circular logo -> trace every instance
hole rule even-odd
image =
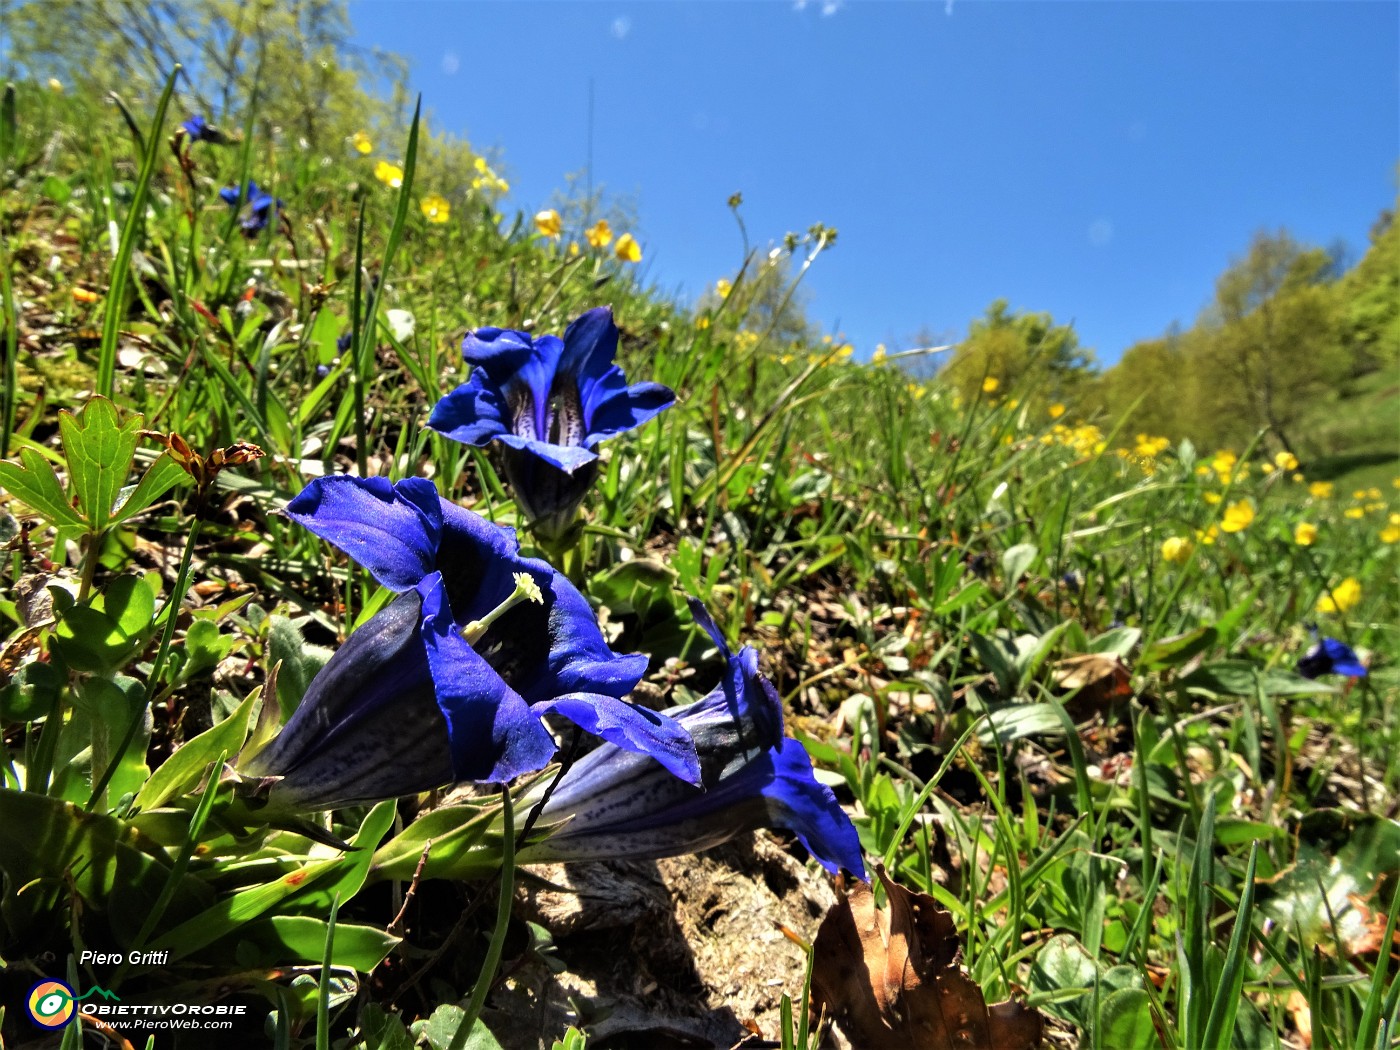
[[[75,997],[71,988],[63,982],[55,980],[46,980],[37,984],[31,989],[27,1001],[27,1009],[33,1021],[40,1026],[48,1028],[61,1028],[71,1021],[75,1013]]]

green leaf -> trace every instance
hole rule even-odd
[[[465,1022],[465,1011],[461,1007],[451,1004],[442,1004],[436,1009],[428,1020],[415,1022],[410,1028],[415,1037],[427,1040],[429,1046],[435,1050],[501,1050],[500,1044],[482,1022],[477,1021],[464,1039],[459,1031]]]
[[[91,769],[104,772],[133,719],[137,719],[137,733],[105,790],[109,798],[118,799],[141,788],[149,774],[145,759],[152,727],[150,717],[142,718],[146,702],[144,684],[130,677],[118,676],[115,680],[99,677],[82,679],[73,691],[74,704],[86,712],[91,725],[90,733],[92,750]]]
[[[6,940],[22,942],[73,910],[75,896],[83,911],[105,917],[120,947],[130,947],[141,921],[160,895],[171,869],[144,850],[156,848],[140,839],[130,826],[114,817],[85,812],[78,805],[38,794],[0,789],[0,870],[5,876],[6,893],[0,905],[0,932],[7,934]],[[169,918],[185,919],[212,903],[213,894],[200,880],[187,876],[179,881],[166,913]]]
[[[12,679],[0,692],[0,723],[11,724],[33,721],[45,716],[50,710],[64,683],[64,678],[52,664],[33,662],[20,667]]]
[[[1091,653],[1113,653],[1126,660],[1141,639],[1142,629],[1126,626],[1110,630],[1092,639],[1085,651]]]
[[[1130,988],[1113,992],[1102,1003],[1098,1020],[1096,1044],[1116,1050],[1155,1050],[1160,1044],[1152,1018],[1150,997],[1144,989]]]
[[[19,452],[20,464],[0,460],[0,485],[17,499],[56,526],[72,526],[86,528],[87,522],[72,506],[51,464],[37,451],[25,448]]]
[[[210,763],[216,761],[220,753],[235,755],[243,746],[254,705],[261,693],[260,685],[246,697],[232,715],[189,741],[156,769],[137,795],[136,805],[143,810],[155,809],[171,798],[197,785]]]
[[[322,958],[329,924],[325,920],[309,916],[274,915],[248,924],[208,949],[208,954],[237,952],[241,962],[268,967],[318,964]],[[331,965],[352,968],[360,972],[371,972],[402,940],[376,926],[347,924],[337,921],[335,928]],[[256,952],[256,956],[249,955],[249,948]]]
[[[1043,1008],[1083,1027],[1087,1026],[1089,1010],[1083,997],[1093,989],[1098,978],[1098,968],[1086,948],[1071,934],[1060,934],[1051,938],[1039,952],[1028,976],[1028,986],[1035,991],[1054,995]]]
[[[1154,641],[1144,649],[1139,664],[1145,670],[1152,670],[1183,665],[1198,654],[1206,651],[1215,645],[1218,639],[1218,632],[1215,626],[1206,625],[1189,632]]]
[[[414,1050],[415,1040],[399,1016],[387,1013],[375,1003],[369,1001],[362,1009],[359,1018],[359,1025],[362,1041],[355,1046],[354,1050]]]
[[[125,424],[120,424],[115,406],[104,397],[93,397],[78,416],[60,411],[59,422],[70,479],[78,504],[94,532],[101,532],[111,523],[119,493],[130,471],[143,420],[139,415],[132,415]]]
[[[499,804],[491,802],[481,805],[457,805],[440,808],[420,817],[374,854],[372,870],[376,879],[388,878],[407,879],[412,877],[428,840],[433,841],[424,876],[430,878],[474,878],[494,873],[498,869],[499,855],[495,849],[478,850],[474,848],[491,827]]]
[[[999,740],[1004,743],[1021,738],[1035,736],[1064,736],[1064,723],[1051,703],[1011,704],[991,712],[978,728],[978,738],[986,746],[992,746]]]
[[[297,708],[311,680],[331,655],[328,649],[308,645],[295,622],[283,616],[275,615],[269,617],[268,654],[269,667],[281,663],[277,681],[277,698],[284,723]]]
[[[112,510],[112,524],[121,523],[145,511],[175,485],[190,481],[190,475],[166,452],[161,454],[150,466],[137,484],[122,489]]]
[[[377,803],[366,816],[360,828],[350,844],[356,850],[347,854],[344,863],[334,879],[326,880],[297,899],[297,907],[319,912],[327,911],[338,894],[342,906],[358,894],[365,884],[376,849],[392,825],[398,806],[393,799]],[[341,927],[337,926],[335,938],[337,949],[340,945]]]
[[[1032,566],[1040,554],[1037,545],[1026,543],[1013,546],[1003,552],[1001,562],[1004,586],[1009,590],[1015,586]]]
[[[1211,695],[1253,697],[1257,692],[1267,696],[1280,696],[1335,693],[1336,689],[1328,684],[1314,681],[1290,671],[1279,669],[1264,670],[1252,661],[1238,659],[1227,659],[1204,664],[1178,681],[1182,688]]]
[[[76,670],[110,674],[137,656],[154,633],[154,595],[141,577],[126,575],[113,580],[104,592],[84,603],[72,606],[64,612],[55,630],[53,643],[68,664]]]
[[[343,856],[310,863],[271,882],[245,890],[219,901],[195,917],[170,930],[152,944],[152,948],[169,950],[174,961],[183,958],[228,935],[252,920],[258,918],[338,867],[344,861]]]

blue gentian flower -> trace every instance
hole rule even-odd
[[[674,402],[674,392],[656,382],[627,385],[621,369],[614,364],[619,334],[610,307],[597,307],[570,323],[562,340],[553,334],[533,337],[524,332],[488,327],[469,332],[462,345],[463,358],[474,367],[468,382],[439,400],[427,424],[452,439],[478,448],[496,440],[502,444],[505,471],[519,506],[544,538],[557,538],[567,530],[598,469],[597,443],[642,424]]]
[[[229,206],[235,208],[244,202],[250,200],[259,195],[260,191],[255,181],[249,180],[245,187],[241,188],[236,185],[229,185],[222,188],[219,192],[219,197]]]
[[[276,216],[278,211],[284,206],[284,202],[258,187],[255,181],[249,180],[246,186],[241,189],[235,185],[227,186],[220,190],[219,195],[222,200],[231,207],[236,208],[246,201],[248,205],[248,214],[240,220],[240,226],[246,235],[252,236],[262,231]]]
[[[557,746],[540,719],[552,712],[621,748],[647,755],[672,775],[698,783],[700,774],[694,747],[685,729],[670,718],[621,700],[637,683],[649,662],[644,655],[618,656],[607,647],[587,600],[544,561],[521,557],[513,532],[441,499],[431,482],[415,478],[392,485],[385,479],[340,476],[316,479],[286,507],[287,515],[350,555],[398,597],[358,629],[321,670],[279,736],[240,766],[249,777],[280,777],[270,788],[270,800],[291,808],[320,809],[411,794],[457,781],[502,783],[547,765]]]
[[[222,144],[227,141],[223,133],[212,125],[208,124],[202,115],[193,115],[179,126],[191,141],[199,141]]]
[[[1340,640],[1322,636],[1299,661],[1296,668],[1298,673],[1306,678],[1313,679],[1325,674],[1337,674],[1354,677],[1365,677],[1368,671],[1353,649]]]
[[[699,702],[665,711],[690,732],[698,750],[703,781],[702,790],[680,781],[646,756],[605,744],[583,757],[564,774],[542,810],[538,826],[553,833],[522,851],[522,862],[664,857],[707,849],[757,827],[780,827],[794,832],[806,848],[830,873],[844,869],[865,878],[858,835],[830,789],[815,779],[808,754],[799,742],[783,735],[782,703],[771,683],[759,673],[757,651],[747,646],[734,656],[704,607],[692,598],[691,611],[727,660],[725,680]]]

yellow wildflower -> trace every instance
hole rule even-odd
[[[1390,525],[1380,531],[1379,538],[1383,544],[1393,544],[1400,543],[1400,526],[1394,525]]]
[[[1212,459],[1211,465],[1217,474],[1228,474],[1238,460],[1236,454],[1229,450],[1218,450]]]
[[[994,393],[999,389],[1000,383],[999,379],[993,376],[989,376],[984,379],[981,389],[983,393],[990,394]]]
[[[886,347],[882,344],[877,344],[872,354],[871,361],[872,364],[880,364],[884,362],[887,356]]]
[[[1293,473],[1291,476],[1291,481],[1295,483],[1302,483],[1305,479],[1303,473]]]
[[[1375,487],[1367,488],[1365,495],[1369,500],[1379,500],[1383,498],[1381,490]]]
[[[420,208],[425,218],[430,222],[436,224],[442,224],[448,222],[450,217],[450,203],[439,194],[427,194],[420,202]]]
[[[638,263],[642,258],[642,252],[638,243],[631,233],[624,233],[618,240],[614,248],[614,253],[617,259],[630,263]]]
[[[64,85],[56,78],[48,78],[47,85],[50,91],[60,94],[64,92]]]
[[[601,219],[585,232],[585,237],[590,246],[594,248],[604,248],[612,241],[612,232],[609,224],[606,219]]]
[[[1400,512],[1394,512],[1389,514],[1388,519],[1390,525],[1400,526]]]
[[[1228,533],[1240,532],[1249,526],[1255,516],[1254,506],[1248,500],[1240,500],[1227,507],[1220,523],[1221,530]]]
[[[1310,495],[1314,498],[1320,500],[1330,499],[1333,496],[1334,486],[1332,482],[1324,481],[1315,481],[1310,484],[1308,488]]]
[[[1319,597],[1316,606],[1317,611],[1321,613],[1334,613],[1346,611],[1359,603],[1361,596],[1361,586],[1355,578],[1347,577],[1326,593]]]
[[[94,303],[100,300],[100,294],[80,287],[74,287],[72,291],[72,297],[76,302],[89,303]]]
[[[562,226],[561,217],[555,209],[545,209],[536,213],[533,221],[539,233],[548,238],[557,238],[561,235]]]
[[[351,143],[354,149],[362,155],[367,155],[373,151],[373,144],[365,132],[361,131],[356,131],[351,138]]]
[[[720,278],[715,283],[715,291],[718,296],[722,298],[727,298],[730,294],[732,290],[732,283],[728,280],[724,278]]]
[[[1202,463],[1196,466],[1194,472],[1198,476],[1205,476],[1211,474],[1211,468],[1207,465]]]
[[[1364,515],[1364,510],[1360,507],[1349,507],[1344,512],[1344,516],[1354,520],[1361,519]]]
[[[853,353],[853,347],[849,344],[842,344],[835,349],[835,357],[839,359],[845,359],[851,357]]]
[[[1357,489],[1352,494],[1353,499],[1360,501],[1367,498],[1367,491],[1363,489]]]
[[[1285,451],[1279,451],[1274,458],[1274,463],[1277,470],[1281,472],[1296,471],[1300,463],[1291,452]]]
[[[1217,525],[1212,524],[1205,530],[1196,530],[1196,536],[1198,541],[1205,545],[1213,545],[1216,541],[1219,531]]]
[[[577,257],[581,252],[581,248],[577,241],[571,241],[568,246],[567,253],[570,258]]]
[[[1216,505],[1220,503],[1222,499],[1221,493],[1211,492],[1205,492],[1202,497],[1207,504]]]
[[[378,180],[392,188],[401,188],[404,173],[401,167],[381,160],[375,166],[374,175]]]
[[[1058,419],[1066,413],[1066,406],[1061,403],[1055,403],[1049,406],[1048,413],[1051,419]]]
[[[710,318],[706,316],[702,316],[696,320],[696,328],[700,330],[704,330],[709,328],[711,324]]]
[[[1316,525],[1308,522],[1300,522],[1294,529],[1294,541],[1297,546],[1311,546],[1315,541],[1318,535],[1318,529]]]
[[[926,388],[922,385],[916,382],[911,382],[907,384],[907,391],[915,401],[922,398],[927,394]]]
[[[1195,547],[1189,538],[1173,536],[1163,541],[1161,548],[1161,555],[1164,560],[1175,563],[1182,563],[1188,559]]]
[[[474,167],[477,172],[484,175],[492,174],[488,165],[483,156],[478,156],[474,158]]]

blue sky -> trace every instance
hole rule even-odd
[[[1161,334],[1174,320],[1188,325],[1210,298],[1214,280],[1258,230],[1285,227],[1300,240],[1325,245],[1344,241],[1358,258],[1377,213],[1394,203],[1400,147],[1400,5],[1393,2],[883,2],[551,2],[351,0],[358,40],[406,55],[434,127],[466,136],[479,151],[499,152],[512,188],[505,205],[531,213],[547,204],[586,163],[589,83],[594,93],[593,181],[635,201],[646,279],[688,302],[741,263],[741,243],[725,199],[742,190],[749,237],[762,246],[819,221],[839,229],[838,245],[818,261],[806,280],[808,316],[828,331],[841,330],[864,357],[879,343],[909,346],[920,331],[956,338],[995,298],[1069,322],[1105,364],[1137,340]]]

